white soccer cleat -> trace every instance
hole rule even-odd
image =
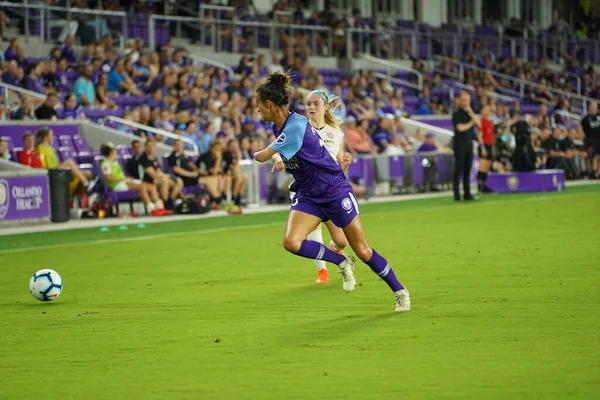
[[[344,254],[345,260],[338,267],[338,272],[342,275],[343,281],[343,291],[350,292],[354,290],[356,283],[355,276],[354,278],[355,258],[350,255]]]
[[[395,312],[399,312],[410,311],[411,309],[411,304],[410,295],[407,289],[403,289],[394,293],[395,297]]]

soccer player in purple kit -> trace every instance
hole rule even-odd
[[[354,276],[355,259],[351,256],[337,253],[321,243],[307,240],[308,235],[323,221],[331,220],[335,225],[343,229],[344,233],[356,255],[387,283],[395,297],[395,312],[409,311],[411,307],[409,292],[398,280],[385,258],[370,247],[365,236],[359,216],[358,204],[350,184],[337,160],[332,157],[318,134],[306,118],[288,110],[290,87],[290,78],[286,73],[274,72],[268,76],[267,81],[257,89],[258,107],[263,119],[268,122],[273,122],[276,140],[266,148],[255,153],[255,159],[261,163],[271,159],[276,162],[281,157],[288,172],[293,175],[295,180],[290,189],[296,194],[293,200],[284,235],[283,244],[286,250],[299,256],[316,260],[322,260],[336,264],[343,279],[343,289],[347,292],[353,291],[356,284]]]

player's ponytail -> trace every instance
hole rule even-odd
[[[257,90],[257,94],[261,102],[263,103],[268,100],[272,102],[279,107],[284,107],[288,105],[290,101],[291,81],[289,75],[283,72],[276,71],[268,75],[266,82],[261,85]]]

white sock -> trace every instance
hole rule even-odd
[[[321,229],[317,229],[313,231],[308,235],[307,239],[310,240],[318,242],[322,244],[323,242],[322,231]],[[326,269],[326,262],[322,260],[314,260],[316,268],[319,270],[324,269]]]
[[[154,204],[152,202],[148,202],[150,203],[146,204],[147,211],[150,213],[156,208]]]
[[[155,202],[156,207],[159,211],[160,210],[164,208],[164,204],[162,200],[158,200],[160,201]]]
[[[174,206],[178,206],[179,204],[183,203],[183,200],[179,198],[175,200],[174,201]]]

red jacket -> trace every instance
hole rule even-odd
[[[32,150],[24,149],[19,154],[18,159],[19,163],[35,168],[42,168],[42,164],[40,158],[38,154]]]

